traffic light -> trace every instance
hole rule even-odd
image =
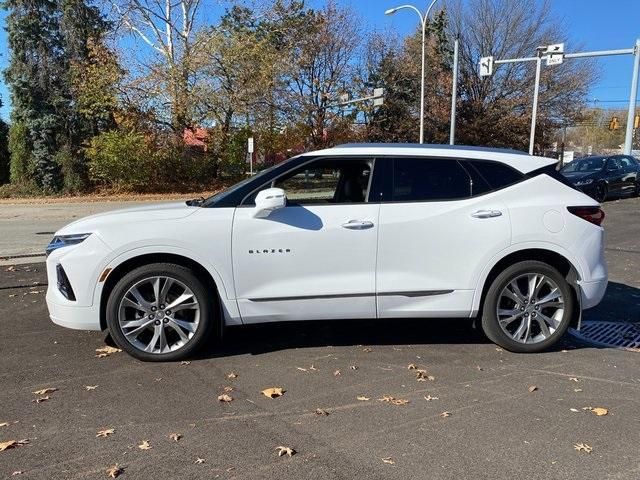
[[[640,128],[640,115],[636,115],[634,119],[634,129],[636,129]]]
[[[611,118],[609,125],[609,130],[615,130],[619,129],[619,121],[618,117],[615,117],[615,116]]]

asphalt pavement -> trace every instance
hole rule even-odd
[[[229,329],[223,345],[212,347],[187,363],[144,364],[119,351],[98,358],[95,351],[111,342],[106,333],[65,330],[47,320],[43,263],[0,267],[0,451],[4,442],[28,440],[0,452],[0,478],[66,479],[107,478],[107,470],[117,464],[123,479],[208,479],[212,478],[343,479],[634,479],[640,478],[640,353],[588,346],[569,336],[553,351],[532,355],[512,354],[496,347],[462,320],[342,321],[275,324]],[[585,313],[588,319],[614,319],[639,322],[640,198],[606,203],[609,259],[612,283],[602,306]],[[269,387],[282,387],[284,395],[269,399],[260,392]],[[277,456],[279,446],[292,448],[296,454]],[[224,392],[233,399],[229,403],[217,400]],[[57,390],[40,394],[32,393],[48,388]]]

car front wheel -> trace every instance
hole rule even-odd
[[[180,265],[165,263],[158,263],[138,267],[122,277],[112,291],[107,302],[106,317],[108,328],[113,339],[118,346],[136,358],[145,361],[173,361],[186,358],[200,348],[214,330],[213,292],[207,292],[203,284],[191,270]]]
[[[482,320],[483,329],[488,338],[500,346],[510,351],[522,353],[532,353],[544,350],[556,343],[565,333],[571,322],[574,309],[574,301],[572,289],[561,273],[549,265],[538,261],[523,261],[511,266],[498,275],[489,288],[485,299]]]
[[[604,183],[600,183],[595,186],[593,197],[597,202],[602,203],[606,200],[608,191],[607,192],[607,187]]]

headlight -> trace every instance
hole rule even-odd
[[[583,179],[585,180],[580,180],[575,183],[576,186],[582,186],[591,184],[595,180],[591,179]]]
[[[78,234],[64,235],[55,236],[51,241],[46,248],[46,254],[47,256],[53,251],[59,248],[78,244],[82,242],[92,234],[89,233],[82,234]]]

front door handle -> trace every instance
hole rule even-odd
[[[373,222],[369,221],[357,220],[350,220],[347,222],[340,225],[344,228],[352,230],[360,230],[372,228],[374,226]]]
[[[502,215],[502,212],[498,210],[479,210],[471,214],[472,217],[477,218],[483,219],[488,218],[492,218],[497,217]]]

